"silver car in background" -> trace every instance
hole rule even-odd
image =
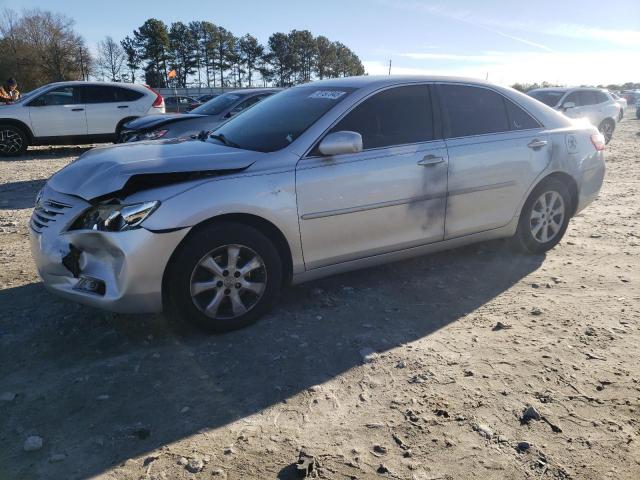
[[[227,331],[252,323],[271,306],[284,285],[490,239],[510,237],[518,248],[537,255],[559,243],[571,218],[598,195],[605,173],[603,137],[593,125],[575,122],[526,95],[481,81],[443,77],[369,76],[326,80],[291,88],[270,97],[218,128],[207,140],[138,142],[91,150],[53,176],[38,197],[30,224],[32,253],[45,286],[63,297],[118,312],[156,312],[164,310],[213,331]]]

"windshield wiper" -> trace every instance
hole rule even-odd
[[[221,134],[210,134],[209,137],[222,142],[224,144],[233,148],[242,148],[237,144],[233,142],[228,139],[223,134],[219,133]]]

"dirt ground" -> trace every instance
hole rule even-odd
[[[608,171],[600,199],[572,220],[563,242],[545,256],[514,255],[501,240],[322,280],[287,290],[279,306],[257,325],[228,335],[212,336],[169,324],[162,316],[127,316],[110,314],[64,301],[46,292],[37,277],[28,248],[28,222],[35,195],[47,177],[83,152],[82,148],[39,149],[18,160],[0,161],[0,479],[245,479],[296,478],[295,463],[302,448],[316,459],[315,474],[324,479],[386,478],[409,479],[638,479],[640,470],[640,122],[629,115],[619,126],[607,152]]]

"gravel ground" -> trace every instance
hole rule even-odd
[[[512,254],[502,242],[492,242],[326,279],[287,290],[279,306],[256,326],[222,336],[211,336],[167,323],[163,317],[114,315],[64,301],[46,292],[39,282],[29,254],[27,222],[35,194],[47,177],[83,152],[82,147],[31,150],[24,158],[0,163],[0,479],[241,479],[296,478],[295,464],[302,449],[315,458],[314,475],[325,479],[368,478],[430,479],[626,479],[640,477],[640,122],[628,116],[619,126],[607,152],[608,172],[600,198],[572,221],[563,242],[544,257]]]

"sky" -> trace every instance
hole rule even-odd
[[[369,74],[387,74],[391,60],[391,74],[416,74],[457,75],[488,79],[499,84],[529,83],[546,81],[568,85],[640,82],[640,0],[579,1],[571,0],[540,0],[524,2],[488,0],[429,1],[425,0],[234,0],[190,0],[170,1],[110,0],[106,2],[91,0],[0,0],[0,6],[17,10],[39,8],[63,13],[76,20],[76,29],[92,47],[107,35],[119,40],[137,28],[149,17],[156,17],[167,23],[175,21],[207,20],[231,30],[237,37],[250,32],[265,44],[271,32],[304,29],[342,42],[356,52]]]

